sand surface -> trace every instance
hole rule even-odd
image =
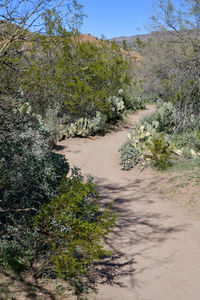
[[[106,247],[113,250],[113,258],[103,267],[102,279],[98,286],[98,293],[89,295],[91,300],[200,300],[200,220],[196,214],[192,214],[185,206],[181,206],[179,202],[171,201],[158,189],[159,177],[157,172],[149,168],[142,171],[136,168],[129,172],[125,172],[120,169],[118,149],[125,140],[128,132],[139,121],[140,117],[154,110],[154,106],[147,106],[146,110],[140,111],[131,115],[129,124],[124,125],[102,137],[96,137],[89,139],[70,139],[60,142],[58,146],[58,152],[63,153],[71,164],[80,167],[84,175],[89,174],[93,176],[102,196],[101,201],[105,204],[114,199],[114,210],[120,214],[115,229],[105,241]]]

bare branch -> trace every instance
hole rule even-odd
[[[16,37],[19,32],[24,26],[29,19],[34,15],[34,12],[35,14],[37,10],[42,4],[45,0],[40,0],[42,1],[39,1],[37,5],[29,15],[24,19],[23,23],[19,26],[15,32],[9,39],[2,47],[0,50],[0,57],[3,56],[3,51],[7,50],[9,46],[9,45]]]
[[[37,211],[37,209],[33,208],[27,208],[25,209],[6,209],[4,210],[0,209],[0,213],[17,212],[15,213],[30,211]]]

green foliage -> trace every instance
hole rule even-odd
[[[105,115],[108,119],[113,117],[112,106],[108,99],[110,97],[117,96],[119,88],[123,88],[124,84],[129,83],[129,75],[128,73],[129,67],[121,52],[119,47],[111,48],[103,41],[97,41],[96,44],[88,41],[79,41],[79,37],[75,38],[73,36],[67,37],[60,39],[54,38],[57,42],[57,47],[54,46],[54,40],[45,39],[39,46],[41,54],[44,58],[43,60],[34,53],[39,50],[37,46],[32,52],[34,64],[27,72],[24,87],[26,96],[30,99],[31,104],[40,114],[44,114],[46,109],[45,107],[51,98],[54,103],[59,103],[60,107],[60,115],[68,113],[70,121],[74,123],[77,119],[84,118],[92,118],[96,116],[97,111]],[[34,90],[34,96],[33,101],[31,94]]]
[[[179,124],[182,124],[179,119],[180,115],[178,114],[175,106],[170,102],[163,102],[160,100],[157,104],[157,110],[153,113],[142,118],[138,126],[139,129],[141,125],[145,127],[146,130],[150,131],[153,123],[157,124],[156,129],[157,132],[164,132],[169,135],[171,140],[174,144],[176,150],[175,151],[178,155],[182,155],[186,158],[192,158],[198,156],[200,152],[200,146],[199,123],[199,119],[198,121],[192,113],[187,120],[187,125],[185,122],[185,131],[181,130],[180,129],[180,133],[178,129]]]
[[[189,131],[182,132],[178,134],[173,135],[172,138],[173,141],[176,146],[176,148],[181,149],[181,153],[183,156],[184,157],[188,159],[195,157],[198,155],[200,155],[200,145],[199,130],[194,130],[196,131],[187,130]]]
[[[69,169],[69,165],[62,156],[51,151],[47,144],[48,134],[41,125],[37,118],[32,113],[27,114],[27,108],[21,106],[21,110],[17,109],[11,112],[16,124],[12,121],[8,128],[8,123],[4,124],[10,131],[2,135],[0,146],[1,159],[0,186],[1,203],[0,212],[0,262],[3,267],[11,269],[18,273],[26,270],[31,271],[36,277],[47,275],[62,278],[68,281],[77,295],[87,291],[88,287],[87,279],[92,267],[93,263],[111,252],[105,250],[101,242],[102,238],[106,236],[115,222],[116,218],[111,208],[105,209],[101,208],[98,202],[99,196],[91,179],[84,180],[80,173],[74,170],[71,178],[66,178]]]
[[[125,109],[125,105],[123,100],[121,96],[119,95],[118,97],[114,96],[113,97],[109,97],[108,101],[109,101],[111,106],[113,115],[113,119],[118,117],[122,114]],[[120,89],[119,92],[121,91]]]
[[[142,48],[146,47],[147,44],[138,37],[137,37],[134,43],[133,44],[135,50],[136,48],[139,52]]]
[[[47,144],[48,133],[42,129],[37,119],[25,113],[23,113],[16,109],[10,112],[11,116],[2,120],[2,127],[0,145],[0,164],[1,168],[0,181],[0,196],[1,200],[0,205],[0,260],[3,265],[18,271],[28,267],[30,263],[35,236],[29,229],[31,217],[36,214],[43,204],[48,202],[49,200],[57,191],[64,175],[69,172],[69,166],[64,157],[51,151]],[[3,132],[6,127],[7,131]]]
[[[96,112],[96,116],[90,119],[81,117],[83,118],[78,119],[73,123],[69,121],[69,116],[63,114],[62,118],[59,118],[59,113],[55,106],[55,109],[49,109],[43,121],[40,117],[40,122],[43,128],[49,132],[48,143],[51,146],[56,144],[56,143],[64,138],[74,137],[78,136],[79,137],[87,137],[95,134],[99,132],[103,133],[105,131],[107,118],[106,116],[99,112]]]
[[[200,94],[199,75],[200,77],[199,58],[200,52],[199,17],[197,17],[199,10],[199,1],[182,0],[182,4],[178,8],[176,1],[160,0],[156,0],[155,14],[152,20],[152,26],[156,31],[151,33],[152,40],[143,48],[141,48],[141,53],[144,58],[138,68],[136,80],[142,84],[143,88],[158,97],[162,97],[166,101],[171,101],[174,105],[174,112],[173,117],[174,129],[176,133],[184,132],[188,130],[195,130],[199,126],[200,108],[199,104]]]
[[[1,183],[3,187],[0,192],[1,198],[2,199],[1,204],[5,208],[14,206],[16,209],[19,204],[19,208],[34,207],[44,202],[53,195],[56,189],[59,185],[63,175],[68,173],[69,167],[68,163],[65,161],[64,157],[51,151],[46,144],[45,137],[46,133],[41,131],[39,128],[33,129],[29,127],[20,132],[14,133],[9,138],[0,140],[0,153],[3,176]]]
[[[39,234],[39,242],[47,253],[48,261],[45,261],[43,268],[46,269],[49,263],[53,272],[56,273],[58,277],[66,280],[70,280],[74,283],[83,276],[88,276],[93,263],[98,260],[103,256],[108,255],[109,251],[105,250],[100,240],[107,235],[111,228],[115,223],[116,218],[111,208],[105,209],[100,208],[98,201],[99,197],[91,178],[89,178],[85,181],[81,174],[75,168],[70,179],[64,179],[59,189],[57,196],[52,199],[48,204],[44,206],[35,220],[35,227]]]
[[[148,96],[146,92],[145,94],[145,91],[138,88],[134,85],[133,84],[131,85],[127,85],[122,91],[121,95],[123,99],[126,109],[134,110],[144,109],[145,107],[145,105],[148,99]]]
[[[181,127],[179,132],[179,123],[180,125],[184,124],[178,119],[181,117],[177,111],[177,108],[170,102],[164,102],[160,100],[157,103],[157,110],[153,113],[142,118],[140,122],[137,127],[137,132],[142,127],[144,127],[144,130],[150,132],[151,136],[153,136],[155,132],[160,133],[165,132],[167,138],[166,142],[172,141],[173,145],[173,152],[180,157],[190,159],[196,157],[200,155],[200,151],[199,124],[199,119],[198,121],[192,113],[187,119],[185,117],[185,131],[183,131]]]
[[[73,36],[68,33],[61,37],[54,36],[53,38],[41,36],[40,41],[30,49],[30,53],[32,60],[32,64],[26,71],[21,81],[22,89],[24,93],[24,98],[28,100],[33,112],[40,115],[46,127],[51,134],[52,141],[56,142],[63,137],[76,136],[86,136],[95,134],[97,132],[105,130],[106,123],[118,120],[126,109],[139,109],[144,107],[144,94],[132,86],[129,90],[130,76],[130,65],[119,47],[113,43],[97,40],[91,42],[82,40],[82,36]]]
[[[15,221],[13,218],[13,225],[9,224],[7,219],[7,224],[3,224],[5,231],[1,230],[2,235],[0,241],[0,261],[1,265],[5,268],[13,271],[16,273],[20,273],[29,269],[30,271],[34,257],[34,253],[35,241],[36,235],[30,230],[28,225],[25,221],[24,215],[19,213],[19,215],[21,218],[20,225],[16,223],[16,214],[15,217]],[[27,214],[27,218],[31,218],[31,214]],[[2,216],[1,219],[2,222]]]
[[[157,129],[159,125],[158,121],[153,121],[152,124],[148,123],[145,121],[142,126],[136,128],[135,135],[131,133],[128,134],[128,138],[126,142],[122,146],[119,150],[121,152],[120,159],[120,164],[123,170],[130,170],[134,166],[138,164],[142,165],[142,169],[147,164],[151,163],[159,169],[165,169],[168,165],[169,159],[172,153],[173,147],[172,143],[170,142],[168,137],[162,132],[158,132]]]
[[[122,43],[122,48],[126,51],[130,50],[129,49],[128,45],[126,40],[123,40]]]
[[[175,110],[174,105],[170,102],[163,102],[161,101],[157,103],[157,110],[153,113],[142,118],[138,127],[142,125],[146,127],[148,130],[148,124],[152,124],[153,122],[157,122],[158,126],[157,124],[156,130],[159,132],[163,132],[162,131],[168,134],[169,134],[173,133],[175,126]]]
[[[151,138],[150,137],[146,143],[147,148],[149,151],[150,152],[149,155],[150,158],[153,163],[153,165],[159,169],[166,169],[169,165],[169,160],[172,153],[172,148],[169,143],[166,139],[164,132],[155,132],[153,136]]]

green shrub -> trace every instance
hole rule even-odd
[[[49,133],[48,142],[47,140],[48,145],[52,147],[62,139],[61,125],[63,120],[65,117],[65,115],[61,116],[59,116],[60,110],[60,108],[58,104],[56,105],[48,108],[44,117],[42,119],[40,116],[40,123],[43,128]]]
[[[1,183],[3,187],[0,192],[1,200],[1,206],[6,208],[14,206],[16,208],[38,207],[53,195],[56,191],[64,174],[67,174],[69,170],[69,166],[68,164],[62,155],[52,152],[46,144],[44,136],[38,131],[30,128],[18,134],[14,134],[8,139],[4,139],[0,141],[0,153],[3,178]]]
[[[166,169],[169,165],[169,160],[172,153],[172,148],[169,143],[166,139],[164,132],[155,132],[153,136],[148,139],[146,143],[147,149],[149,151],[149,155],[148,155],[153,163],[153,165],[159,169]]]
[[[106,116],[101,113],[97,111],[96,116],[90,119],[88,118],[81,118],[72,123],[68,115],[64,115],[60,118],[59,113],[56,109],[52,109],[54,108],[48,110],[46,115],[43,119],[39,116],[37,116],[43,129],[49,133],[49,137],[47,138],[47,142],[49,146],[53,147],[58,142],[65,138],[74,137],[78,136],[79,137],[86,137],[91,136],[99,132],[104,132],[106,128],[106,124],[107,120]]]
[[[10,220],[4,220],[4,224],[2,224],[2,212],[0,213],[1,225],[5,229],[1,228],[0,249],[0,260],[1,266],[5,268],[13,271],[16,273],[20,273],[26,270],[31,270],[32,265],[34,258],[35,252],[34,254],[37,234],[31,230],[31,226],[25,218],[23,212],[19,212],[18,215],[21,219],[20,223],[16,224],[16,219],[17,211],[15,214],[15,220],[12,215],[12,225]],[[32,220],[32,214],[27,212],[26,218]]]
[[[64,175],[68,173],[69,166],[63,155],[53,153],[47,144],[48,133],[42,129],[37,119],[25,113],[23,114],[17,109],[11,111],[11,116],[6,119],[4,124],[2,124],[2,128],[7,128],[7,132],[2,131],[0,143],[0,165],[1,169],[0,182],[0,262],[4,265],[18,270],[28,266],[28,256],[31,258],[34,241],[34,234],[29,232],[29,223],[33,215],[37,214],[43,204],[48,202],[50,198],[54,196],[58,189]]]
[[[188,130],[188,131],[178,134],[174,136],[174,140],[176,141],[178,147],[179,146],[181,148],[187,148],[192,149],[192,148],[196,150],[194,151],[200,151],[200,145],[199,130],[191,131]]]
[[[100,208],[99,201],[99,196],[91,178],[89,178],[85,181],[81,174],[75,169],[72,173],[72,178],[64,179],[59,189],[57,196],[52,199],[48,204],[44,206],[39,214],[35,219],[35,227],[39,235],[39,242],[47,258],[43,264],[43,270],[49,269],[60,278],[67,280],[74,286],[79,282],[84,282],[89,275],[92,268],[92,264],[103,256],[110,254],[110,252],[104,249],[101,240],[107,235],[111,228],[115,223],[116,218],[111,208],[104,209]],[[38,256],[41,256],[41,250],[39,250]]]
[[[181,150],[181,154],[187,159],[194,158],[192,157],[199,155],[200,151],[200,143],[199,130],[191,131],[192,130],[187,130],[187,131],[176,134],[172,136],[172,139],[174,143],[176,146],[176,148]]]
[[[74,123],[81,118],[93,119],[98,111],[109,119],[114,117],[112,109],[112,104],[109,100],[110,97],[118,96],[118,90],[130,82],[129,70],[130,68],[120,49],[117,45],[108,44],[103,41],[92,42],[79,40],[79,37],[75,38],[66,36],[61,39],[55,39],[57,47],[55,49],[54,41],[47,38],[43,37],[39,46],[41,56],[37,56],[38,50],[38,46],[32,49],[33,64],[26,74],[27,75],[22,81],[25,96],[37,112],[42,115],[45,115],[47,109],[52,106],[52,103],[59,103],[60,107],[60,116],[68,114],[70,123]]]
[[[144,90],[139,90],[134,84],[125,86],[123,90],[121,90],[121,95],[123,99],[126,109],[135,110],[144,109],[145,107],[145,105],[148,99],[148,95],[146,94]]]

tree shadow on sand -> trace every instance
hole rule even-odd
[[[170,258],[164,259],[156,258],[154,262],[150,257],[148,266],[137,269],[137,261],[142,258],[142,256],[146,257],[150,249],[156,247],[170,239],[175,239],[177,233],[185,230],[186,224],[176,225],[168,225],[170,222],[171,216],[163,213],[159,213],[147,208],[154,204],[156,200],[154,200],[155,190],[150,184],[141,190],[140,185],[143,181],[139,179],[121,186],[114,184],[106,184],[106,179],[97,179],[96,182],[102,196],[101,198],[101,202],[104,207],[107,207],[112,200],[113,202],[113,209],[118,216],[117,224],[113,229],[111,234],[105,238],[104,243],[107,248],[112,251],[113,255],[109,258],[95,265],[97,273],[96,278],[100,284],[107,284],[120,286],[126,288],[127,278],[133,288],[137,283],[135,274],[142,272],[149,268],[151,264],[164,265]],[[146,212],[143,208],[144,203],[147,207]],[[141,209],[139,204],[143,204]]]
[[[1,275],[0,292],[0,300],[13,299],[32,299],[30,300],[43,299],[54,300],[56,299],[53,292],[52,292],[41,284],[32,278],[27,274],[29,278],[27,279],[25,274],[15,274],[9,271],[4,270],[0,270]]]

